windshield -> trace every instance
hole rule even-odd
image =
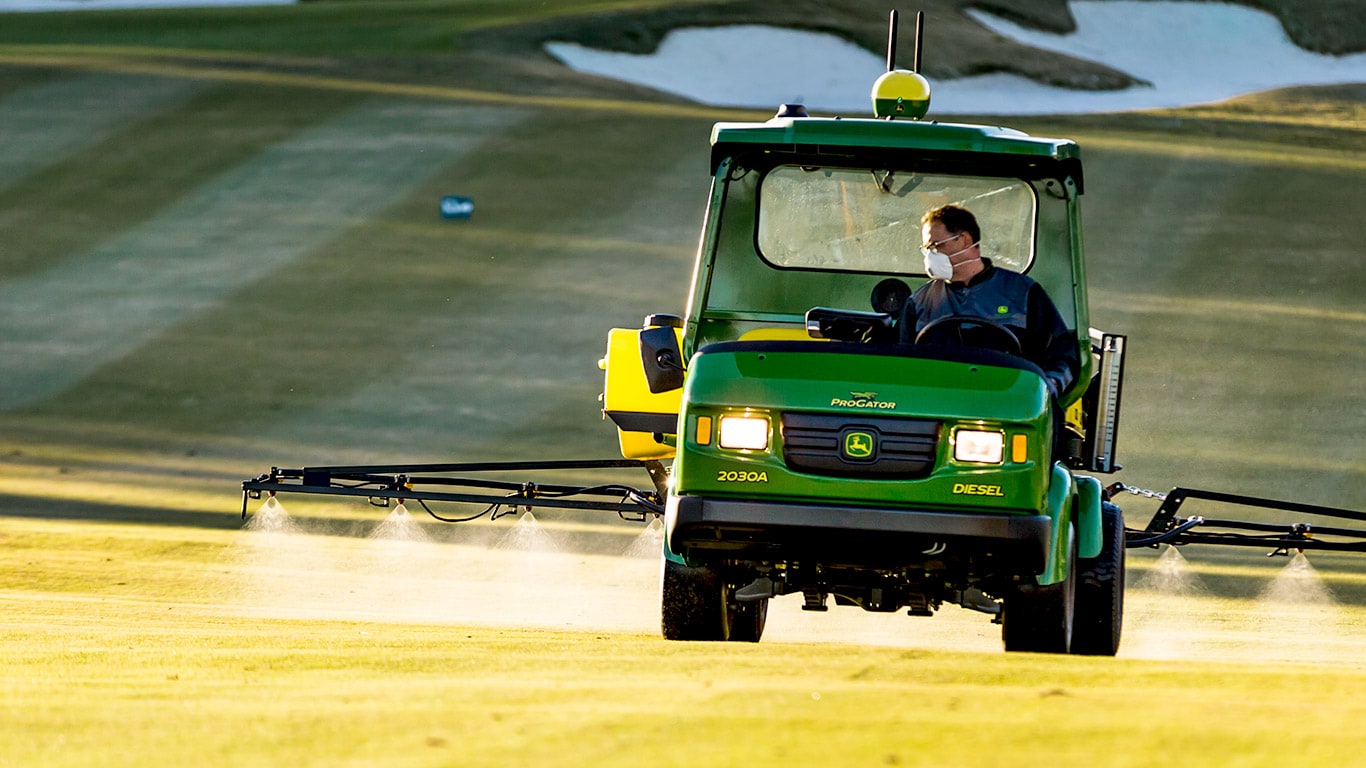
[[[775,167],[764,176],[759,192],[758,248],[764,259],[777,267],[887,273],[925,274],[919,250],[922,240],[920,217],[928,210],[947,204],[964,206],[975,214],[981,229],[981,253],[997,264],[1019,272],[1027,271],[1032,261],[1036,202],[1033,187],[1019,179],[938,175],[908,172],[786,165]]]

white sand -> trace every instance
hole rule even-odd
[[[1018,76],[1002,74],[976,76],[939,83],[932,101],[933,114],[1060,114],[1104,112],[1189,106],[1282,87],[1366,82],[1366,52],[1337,57],[1311,53],[1294,46],[1275,16],[1259,10],[1218,2],[1082,0],[1069,3],[1078,30],[1065,36],[1027,29],[981,11],[969,10],[968,15],[992,31],[1025,44],[1104,64],[1149,85],[1114,91],[1081,91],[1042,85]],[[548,43],[547,51],[575,70],[640,84],[717,106],[772,107],[782,103],[803,103],[814,110],[863,113],[870,111],[870,86],[885,67],[885,58],[832,35],[753,25],[677,30],[667,35],[654,55],[638,55],[591,49],[572,42]],[[0,0],[0,12],[289,4],[295,0]]]
[[[1045,86],[1017,76],[997,74],[933,83],[932,114],[1066,114],[1174,107],[1213,102],[1248,93],[1290,86],[1366,82],[1366,53],[1337,57],[1308,53],[1293,44],[1276,18],[1264,12],[1229,4],[1193,2],[1071,2],[1070,7],[1079,27],[1074,34],[1060,35],[1028,30],[981,12],[971,11],[972,17],[995,32],[1030,45],[1101,63],[1152,84],[1118,91],[1090,92]],[[653,87],[711,105],[769,107],[795,101],[817,110],[869,113],[871,84],[885,68],[885,58],[830,35],[749,25],[710,29],[681,29],[668,34],[654,55],[638,55],[589,49],[574,43],[551,43],[546,50],[574,69]]]

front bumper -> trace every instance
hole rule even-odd
[[[670,496],[665,512],[666,540],[672,553],[691,559],[738,559],[772,561],[798,561],[878,567],[909,563],[929,557],[989,556],[1006,558],[1022,572],[1036,573],[1044,568],[1053,536],[1051,519],[1044,515],[966,512],[706,498],[691,496]]]

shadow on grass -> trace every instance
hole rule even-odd
[[[147,505],[137,506],[0,494],[0,518],[161,526],[233,531],[246,528],[260,504],[260,500],[249,500],[245,518],[239,509],[211,512]],[[574,530],[580,519],[570,515],[562,519],[568,526],[556,525],[557,519],[545,520],[551,525],[544,532],[545,540],[554,550],[569,554],[592,555],[615,555],[627,550],[632,539],[641,536],[646,530],[644,525],[621,525],[618,529]],[[518,516],[510,516],[496,524],[429,524],[420,510],[412,510],[412,515],[440,533],[429,537],[432,542],[502,548],[519,523]],[[307,535],[347,538],[373,537],[391,512],[380,511],[373,519],[308,515],[294,517],[300,532]]]
[[[0,494],[0,518],[37,519],[172,526],[227,530],[242,528],[243,521],[238,511],[207,512],[146,505],[137,506]]]

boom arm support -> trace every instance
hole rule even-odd
[[[1193,499],[1257,508],[1281,510],[1307,515],[1366,522],[1366,513],[1329,507],[1226,493],[1176,487],[1165,495],[1151,494],[1163,502],[1144,530],[1126,529],[1126,547],[1156,546],[1160,544],[1212,544],[1232,546],[1274,547],[1272,554],[1288,554],[1290,550],[1324,550],[1366,552],[1366,530],[1314,525],[1307,523],[1268,523],[1206,518],[1200,516],[1178,517],[1177,513],[1186,501]],[[1142,493],[1117,482],[1106,489],[1107,498],[1120,490]]]

